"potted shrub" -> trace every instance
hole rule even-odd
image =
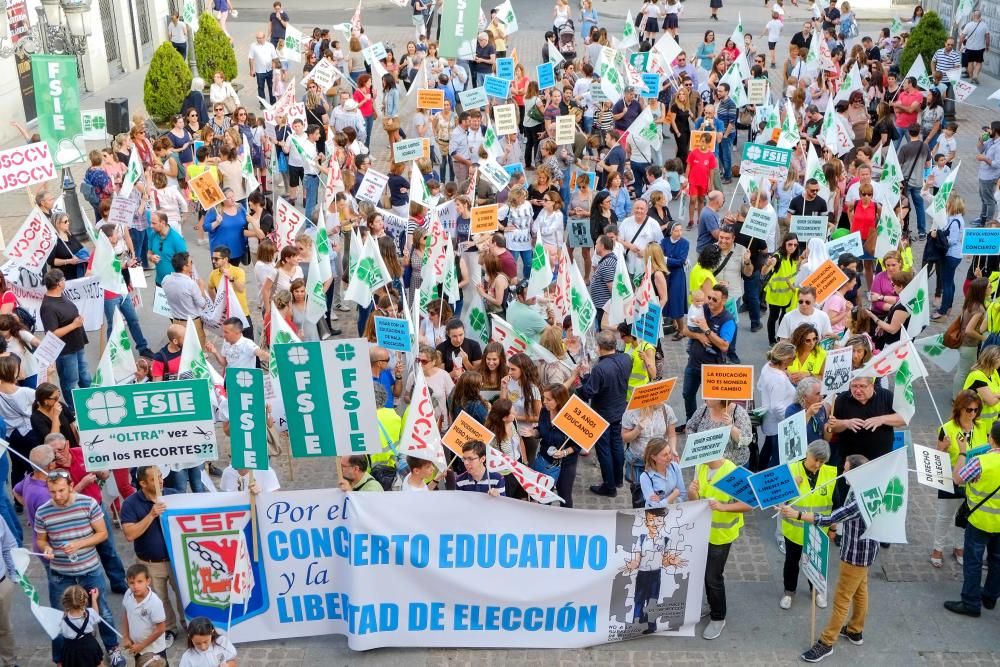
[[[199,27],[194,36],[194,50],[197,67],[200,74],[207,82],[211,82],[214,72],[222,71],[226,80],[232,82],[238,75],[236,56],[230,37],[221,29],[216,19],[209,13],[203,13],[199,19]]]
[[[190,90],[192,74],[186,61],[168,41],[162,44],[153,55],[144,82],[144,104],[149,116],[160,123],[171,115],[180,112],[181,105]]]

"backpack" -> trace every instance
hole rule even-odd
[[[86,180],[82,180],[80,186],[80,191],[86,201],[96,208],[100,206],[100,198],[95,187]]]
[[[13,313],[22,323],[29,332],[35,332],[36,319],[33,314],[21,306],[14,307]]]
[[[382,424],[379,421],[378,425],[382,435],[385,437],[393,455],[394,465],[383,463],[379,463],[372,465],[370,455],[369,458],[369,472],[374,479],[380,484],[385,491],[392,491],[398,476],[405,475],[408,469],[404,461],[400,461],[396,443],[392,441]]]

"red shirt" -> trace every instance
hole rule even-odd
[[[71,447],[70,450],[72,462],[69,469],[72,481],[74,485],[79,483],[89,472],[85,469],[83,448],[79,447]],[[84,488],[81,492],[91,497],[100,505],[102,501],[101,489],[96,482]]]
[[[358,89],[353,92],[353,98],[359,105],[359,109],[363,117],[368,118],[374,113],[373,93],[369,95],[368,101],[365,101],[366,94],[362,90]]]
[[[910,113],[897,110],[895,114],[895,123],[896,127],[905,129],[918,122],[919,109],[915,112]],[[915,89],[911,92],[901,91],[897,98],[897,102],[903,105],[913,105],[911,104],[922,102],[924,98],[924,93],[919,90]]]
[[[717,161],[714,152],[705,152],[697,148],[690,151],[687,157],[687,164],[689,168],[688,178],[689,184],[697,186],[708,186],[711,170],[717,168]]]
[[[870,203],[867,209],[860,200],[854,203],[853,217],[850,228],[851,233],[856,231],[860,232],[862,241],[867,240],[869,236],[875,228],[876,224],[876,211],[877,207],[874,203]]]

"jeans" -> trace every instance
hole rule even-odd
[[[440,182],[445,184],[448,180],[448,175],[454,176],[454,170],[452,166],[452,159],[450,153],[442,151],[439,170],[440,172]]]
[[[729,181],[732,177],[732,165],[733,147],[734,135],[720,140],[718,144],[717,154],[719,158],[719,163],[721,171],[721,178]]]
[[[766,435],[763,442],[761,450],[759,454],[759,465],[762,470],[768,468],[778,465],[779,461],[779,456],[777,439],[777,435]]]
[[[364,118],[366,134],[365,141],[364,141],[366,148],[370,148],[374,123],[374,115],[370,115]]]
[[[608,491],[614,491],[624,484],[624,446],[621,433],[621,420],[611,423],[597,441],[595,445],[603,482],[602,486]]]
[[[729,344],[727,355],[728,362],[732,364],[740,364],[741,362],[737,352],[737,348],[738,326],[739,322],[738,315],[735,319],[735,326],[733,333],[733,337]]]
[[[59,378],[62,395],[70,407],[74,408],[72,390],[76,388],[88,388],[91,384],[92,380],[85,356],[85,349],[79,351],[61,354],[56,360],[56,367]]]
[[[1000,596],[1000,533],[989,533],[981,530],[970,523],[965,529],[963,574],[964,578],[961,595],[962,600],[967,607],[980,611],[983,599],[994,601]],[[988,573],[986,578],[985,587],[981,584],[984,559],[984,551],[988,551]]]
[[[942,282],[943,291],[940,308],[938,309],[940,313],[947,313],[953,304],[955,292],[955,273],[962,259],[946,256],[939,265],[939,269]]]
[[[701,380],[701,368],[689,362],[684,369],[682,394],[685,408],[686,419],[690,419],[697,408],[697,396]]]
[[[996,201],[994,198],[994,193],[996,189],[996,179],[991,179],[985,180],[979,179],[979,195],[981,203],[981,212],[977,222],[982,225],[996,217]]]
[[[60,600],[66,589],[73,585],[79,585],[86,590],[97,589],[99,593],[98,603],[100,616],[106,623],[99,623],[99,632],[104,646],[109,652],[119,645],[119,638],[111,628],[115,628],[114,619],[108,603],[108,586],[103,573],[99,567],[82,574],[74,575],[62,574],[50,568],[48,577],[49,599],[51,607],[62,608]],[[53,643],[53,656],[54,662],[61,662],[61,641],[58,637]]]
[[[725,621],[727,611],[724,572],[731,546],[731,542],[723,545],[708,545],[705,573],[705,586],[708,603],[710,607],[710,620],[715,621]]]
[[[829,622],[819,639],[825,646],[833,646],[846,622],[847,631],[851,633],[862,633],[868,609],[868,582],[869,568],[854,565],[841,561],[839,574],[832,601],[832,611]]]
[[[273,105],[276,100],[273,91],[273,71],[266,72],[256,72],[257,92],[257,96],[261,99],[269,100],[267,101]],[[267,95],[265,98],[265,85],[267,89]]]
[[[10,454],[6,452],[0,457],[0,515],[15,538],[18,545],[21,545],[23,541],[23,530],[20,522],[17,517],[8,486],[10,475]]]
[[[148,347],[148,343],[142,332],[137,314],[131,299],[128,295],[121,295],[112,299],[104,298],[104,311],[107,324],[106,338],[110,339],[115,309],[119,309],[123,316],[134,341],[138,351],[145,351]]]
[[[911,203],[911,207],[916,211],[917,221],[918,233],[922,234],[926,233],[926,224],[925,207],[920,188],[916,187],[907,187],[907,194]]]
[[[306,174],[303,180],[303,184],[305,192],[305,216],[315,223],[316,219],[313,213],[318,199],[319,179],[318,175]]]
[[[149,268],[148,253],[148,236],[146,231],[129,228],[128,232],[132,241],[137,261],[139,261],[144,270]]]
[[[522,274],[525,280],[530,277],[533,251],[530,249],[527,250],[511,251],[515,259],[515,263],[519,257],[522,264]]]
[[[180,493],[185,493],[189,484],[193,493],[198,493],[207,492],[201,478],[202,465],[200,464],[193,467],[170,472],[164,483]]]
[[[637,199],[641,198],[647,184],[645,174],[649,164],[648,162],[641,162],[631,161],[631,166],[634,178],[633,186],[636,200]]]
[[[174,49],[186,60],[187,56],[187,43],[185,42],[177,43],[179,42],[171,42]]]
[[[101,559],[104,571],[110,583],[111,591],[122,594],[127,588],[125,569],[115,547],[113,539],[113,532],[110,514],[107,507],[103,507],[106,527],[109,538],[95,547]]]
[[[485,77],[490,73],[488,72],[477,71],[472,74],[474,74],[475,82],[475,87],[480,87],[484,85]]]
[[[744,303],[747,307],[750,320],[751,326],[759,326],[761,315],[761,303],[760,299],[761,287],[761,278],[759,269],[755,269],[753,273],[749,278],[744,277]]]

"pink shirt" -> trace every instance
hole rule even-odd
[[[836,292],[829,297],[823,305],[822,310],[831,318],[831,324],[835,317],[847,310],[850,306],[846,299],[838,292]],[[846,317],[837,324],[831,326],[831,331],[839,335],[842,334],[846,327]]]

